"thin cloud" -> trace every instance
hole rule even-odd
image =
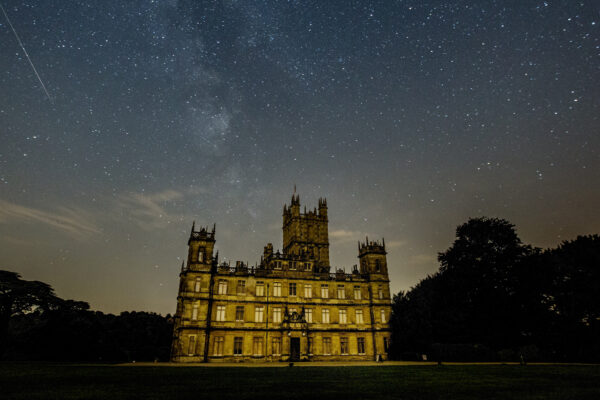
[[[333,241],[337,243],[344,243],[348,242],[357,241],[366,236],[359,231],[354,231],[341,229],[337,229],[329,232],[329,238]]]
[[[25,206],[0,200],[0,222],[5,224],[26,222],[31,223],[41,223],[75,236],[87,235],[100,233],[101,231],[98,226],[94,224],[89,214],[81,210],[61,207],[54,211],[48,211]]]
[[[142,228],[149,230],[164,227],[180,217],[172,214],[167,208],[167,204],[182,199],[185,195],[185,193],[173,190],[167,190],[150,194],[141,194],[137,193],[120,196],[119,207]]]

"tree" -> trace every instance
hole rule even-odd
[[[3,343],[6,343],[6,336],[9,324],[11,318],[34,310],[38,308],[50,308],[54,305],[58,304],[59,300],[54,294],[53,289],[45,283],[37,281],[31,281],[23,280],[19,274],[11,271],[0,270],[0,354],[2,354],[2,349]]]

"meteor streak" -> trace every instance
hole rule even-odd
[[[18,43],[22,49],[37,78],[41,85],[50,102],[53,102],[46,87],[42,80],[24,46],[20,38],[12,24],[2,4],[0,2],[0,7],[5,17],[15,36]]]

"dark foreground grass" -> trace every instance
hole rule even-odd
[[[102,365],[87,366],[63,364],[0,364],[0,399],[237,399],[302,399],[306,400],[329,399],[585,399],[600,399],[600,366],[562,365],[530,365],[525,367],[514,365],[464,365],[341,367],[248,368],[164,367],[129,367]]]

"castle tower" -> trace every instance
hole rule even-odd
[[[195,223],[193,223],[188,244],[188,250],[187,269],[194,271],[206,271],[210,270],[210,266],[212,265],[215,240],[215,232],[216,226],[213,226],[212,232],[206,228],[202,227],[199,231],[195,231]]]
[[[326,199],[319,199],[319,207],[308,211],[300,212],[300,204],[299,195],[293,194],[291,201],[290,206],[284,205],[283,214],[283,252],[287,255],[302,256],[314,259],[317,265],[325,267],[329,267],[329,252],[328,229],[327,204]]]
[[[369,241],[367,236],[365,243],[358,242],[360,273],[363,274],[369,274],[377,278],[387,279],[388,276],[386,252],[385,247],[385,241],[380,242],[378,241]]]

